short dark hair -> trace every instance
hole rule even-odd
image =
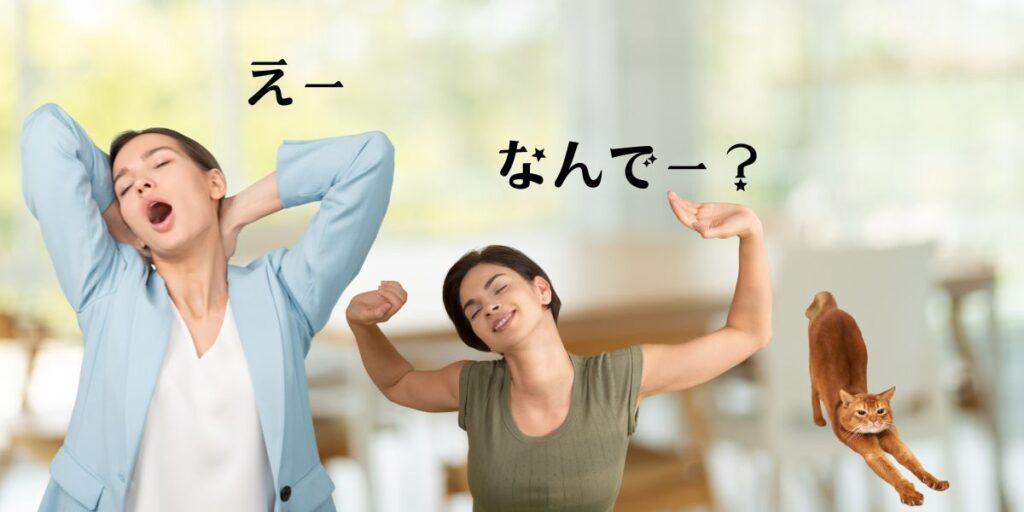
[[[550,284],[551,300],[545,307],[550,310],[557,323],[561,302],[550,280],[544,270],[525,254],[513,248],[501,245],[489,245],[480,250],[472,250],[466,253],[450,268],[443,282],[442,297],[447,314],[453,323],[460,338],[467,345],[480,351],[491,352],[490,348],[473,332],[472,327],[462,308],[459,292],[463,279],[472,268],[481,263],[488,263],[500,265],[509,268],[531,283],[536,276],[542,277]]]
[[[197,141],[173,129],[162,127],[152,127],[141,130],[130,130],[122,132],[115,137],[110,145],[109,158],[111,166],[122,148],[132,139],[142,134],[155,133],[168,136],[174,139],[185,153],[201,170],[206,171],[216,168],[222,170],[216,159],[210,151]],[[224,202],[222,197],[219,202]]]

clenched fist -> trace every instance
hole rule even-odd
[[[370,325],[385,322],[393,316],[405,303],[407,299],[407,294],[398,281],[382,281],[377,290],[364,292],[353,297],[346,311],[346,316],[349,323],[364,325]]]

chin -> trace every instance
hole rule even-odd
[[[186,252],[194,245],[189,240],[175,236],[170,239],[162,239],[159,244],[150,245],[155,248],[162,256],[174,256],[182,254]]]
[[[521,340],[505,341],[485,340],[485,345],[486,343],[493,353],[501,353],[503,354],[515,349],[521,342]]]

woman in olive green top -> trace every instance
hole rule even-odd
[[[443,301],[461,339],[470,347],[502,354],[504,359],[489,361],[459,361],[434,371],[416,370],[396,351],[377,325],[394,315],[406,301],[406,293],[396,281],[383,281],[378,289],[354,296],[346,313],[368,373],[380,390],[393,402],[427,412],[459,411],[459,423],[469,438],[469,481],[476,511],[611,511],[620,486],[628,438],[635,430],[639,401],[649,395],[691,387],[721,374],[768,344],[770,337],[771,298],[770,279],[761,223],[749,207],[728,203],[694,203],[669,192],[668,201],[679,222],[706,238],[740,237],[739,276],[725,326],[689,342],[675,345],[642,344],[586,358],[567,353],[556,326],[561,303],[546,273],[523,253],[501,245],[466,253],[449,271],[443,284]]]

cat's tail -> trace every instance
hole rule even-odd
[[[832,294],[827,291],[820,291],[815,296],[812,302],[805,311],[805,315],[807,318],[812,320],[823,312],[830,309],[836,308],[837,304]]]

